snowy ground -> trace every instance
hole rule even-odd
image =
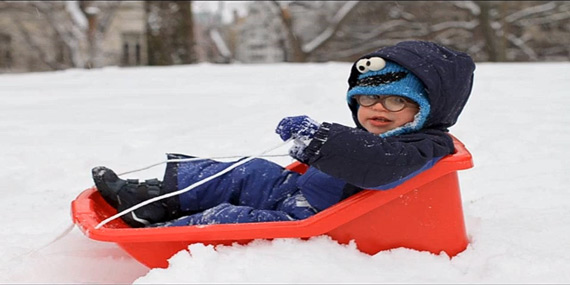
[[[320,121],[330,121],[353,125],[344,100],[349,63],[322,64],[227,65],[207,65],[146,68],[84,70],[0,76],[0,178],[2,230],[0,234],[0,283],[161,283],[264,282],[297,283],[317,282],[416,283],[570,283],[570,174],[568,164],[570,157],[570,63],[500,64],[478,64],[473,95],[452,133],[465,143],[474,156],[475,168],[460,172],[466,226],[471,242],[467,250],[450,260],[446,257],[405,249],[397,249],[370,256],[360,253],[352,246],[339,245],[325,237],[303,241],[292,239],[261,241],[245,246],[223,247],[217,250],[197,244],[191,246],[192,256],[183,251],[173,258],[168,269],[149,270],[127,255],[114,244],[89,240],[77,228],[44,248],[71,224],[70,203],[80,192],[92,185],[90,170],[93,166],[105,165],[122,172],[164,160],[164,152],[179,152],[201,156],[253,154],[280,143],[272,129],[283,116],[306,114]],[[157,167],[136,176],[142,178],[161,177],[164,167]],[[288,164],[289,158],[275,158],[276,163]],[[287,153],[285,147],[273,153]]]

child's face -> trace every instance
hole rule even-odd
[[[419,107],[415,104],[407,104],[401,111],[388,111],[379,101],[377,103],[367,107],[360,105],[358,109],[357,116],[359,122],[366,130],[374,134],[378,135],[402,126],[414,120],[414,116],[418,113]]]

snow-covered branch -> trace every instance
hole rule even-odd
[[[209,32],[210,37],[212,40],[216,48],[222,56],[228,59],[230,59],[232,56],[231,52],[220,34],[219,30],[215,28],[212,28]]]
[[[480,15],[481,11],[480,7],[473,1],[453,1],[454,6],[458,8],[465,9],[469,11],[470,11],[471,15],[476,16]]]
[[[472,20],[467,22],[465,21],[451,21],[438,23],[431,26],[430,29],[435,32],[447,29],[454,28],[462,29],[471,30],[475,28],[479,25],[479,21],[477,20]]]
[[[529,7],[514,13],[505,17],[505,21],[509,23],[511,23],[523,18],[533,15],[556,9],[557,5],[553,2],[548,3],[536,6]]]
[[[332,18],[328,24],[327,28],[324,31],[309,42],[303,45],[302,50],[306,53],[310,53],[326,42],[331,39],[340,26],[343,21],[348,15],[359,3],[359,1],[346,1],[345,3],[337,12]]]
[[[517,25],[523,27],[527,26],[531,26],[545,24],[563,20],[570,19],[570,11],[566,11],[558,13],[540,17],[539,18],[523,19],[516,22]]]
[[[528,56],[530,60],[535,60],[537,59],[537,55],[535,51],[530,47],[527,45],[523,39],[518,38],[512,34],[508,34],[506,37],[507,40],[516,46]]]
[[[366,40],[374,38],[378,38],[380,36],[384,34],[395,30],[399,28],[413,29],[414,24],[404,20],[396,19],[398,20],[393,20],[387,21],[375,26],[371,31],[364,32],[360,32],[356,31],[351,33],[354,38],[362,40]],[[421,27],[424,25],[418,25]]]
[[[61,43],[63,43],[69,53],[70,57],[69,59],[73,67],[78,67],[83,66],[84,60],[81,51],[80,41],[84,39],[84,33],[77,30],[77,26],[69,23],[58,18],[57,17],[52,3],[42,2],[34,2],[32,5],[42,13],[48,23],[53,29],[57,36],[57,40]],[[78,15],[72,16],[77,13],[72,13],[71,18],[75,21],[82,21]],[[70,2],[66,2],[66,8],[71,7],[72,3]],[[78,5],[76,8],[79,9]]]
[[[66,1],[65,4],[66,9],[71,16],[71,18],[76,26],[85,31],[88,27],[88,22],[87,18],[84,13],[80,9],[78,1]]]
[[[16,18],[12,18],[12,20],[18,30],[23,37],[25,41],[30,48],[35,51],[38,58],[41,62],[53,70],[60,70],[65,68],[63,65],[55,61],[49,57],[45,51],[33,38],[30,34],[28,30],[20,19]]]

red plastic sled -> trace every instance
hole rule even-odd
[[[456,153],[446,156],[432,167],[397,187],[386,191],[366,190],[352,196],[329,208],[307,219],[298,221],[208,225],[159,228],[131,228],[118,218],[98,229],[94,229],[100,222],[117,213],[100,196],[95,187],[85,190],[72,203],[72,215],[74,223],[91,239],[116,243],[134,258],[150,268],[167,267],[169,258],[177,252],[188,248],[189,244],[198,243],[214,245],[230,245],[234,243],[244,244],[256,239],[293,238],[308,238],[325,234],[344,245],[354,239],[359,250],[369,254],[374,254],[382,250],[403,247],[440,254],[442,250],[450,256],[454,256],[465,249],[468,243],[464,222],[457,171],[473,167],[471,155],[461,142],[454,137]],[[306,165],[294,163],[287,168],[300,172],[306,171]]]

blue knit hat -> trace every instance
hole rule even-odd
[[[358,60],[353,66],[351,78],[357,75],[356,80],[349,81],[349,89],[347,95],[347,101],[352,110],[357,110],[358,106],[353,96],[358,95],[397,95],[411,99],[419,105],[419,111],[415,116],[413,121],[402,126],[379,135],[382,137],[397,135],[414,131],[422,128],[430,112],[430,104],[427,98],[424,84],[412,72],[392,61],[388,61],[378,57],[371,57]]]

